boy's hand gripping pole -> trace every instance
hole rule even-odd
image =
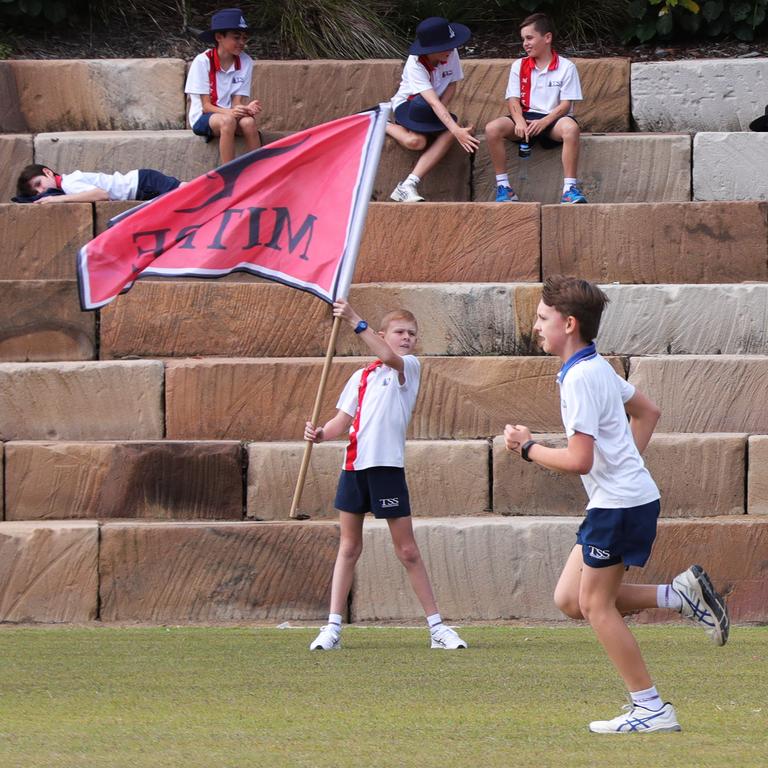
[[[311,422],[315,427],[320,416],[320,411],[329,373],[335,352],[336,341],[342,321],[341,317],[335,316],[318,389],[311,417]],[[289,516],[292,519],[308,519],[310,515],[297,513],[310,461],[313,443],[307,440],[300,470],[295,489]]]

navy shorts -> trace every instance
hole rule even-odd
[[[181,182],[176,178],[152,169],[138,169],[138,183],[136,199],[142,201],[150,200],[172,190],[178,188]]]
[[[550,125],[541,133],[536,136],[532,137],[529,143],[532,146],[539,142],[543,149],[556,148],[562,146],[562,142],[554,139],[550,135],[552,128],[556,125],[558,121],[564,117],[568,117],[577,122],[573,116],[563,116]],[[525,111],[522,116],[527,120],[534,120],[546,117],[546,114],[529,111]],[[513,121],[512,115],[507,116]]]
[[[644,566],[648,559],[656,536],[657,521],[660,511],[660,501],[656,500],[646,504],[629,508],[592,508],[587,510],[586,516],[578,530],[576,540],[582,547],[584,565],[596,568],[612,566],[623,562],[625,566]]]
[[[211,141],[215,137],[210,127],[210,120],[213,113],[203,113],[196,121],[192,128],[194,134],[204,137],[206,141],[206,143]]]
[[[361,470],[342,470],[340,477],[334,504],[337,509],[351,513],[364,514],[371,511],[377,519],[408,517],[411,513],[409,495],[403,467],[372,467]]]

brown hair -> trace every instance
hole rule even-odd
[[[535,29],[539,34],[544,35],[551,32],[554,38],[555,28],[550,18],[545,14],[540,12],[532,14],[527,17],[520,23],[519,28],[521,30],[525,27],[533,25]]]
[[[31,164],[24,167],[17,180],[17,195],[24,197],[35,195],[35,190],[31,188],[29,182],[34,178],[43,174],[44,170],[52,170],[47,166],[36,164]]]
[[[598,333],[602,312],[609,300],[605,293],[595,285],[585,280],[561,275],[553,275],[544,282],[542,297],[543,303],[554,308],[564,317],[573,316],[578,322],[581,339],[588,344],[594,340]]]
[[[383,332],[386,331],[391,323],[398,320],[414,323],[418,331],[418,323],[415,316],[409,311],[401,308],[389,312],[382,317],[380,324],[379,330]]]

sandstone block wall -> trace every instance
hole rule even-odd
[[[202,356],[264,357],[324,356],[330,335],[331,317],[328,306],[310,295],[272,282],[169,281],[140,281],[129,293],[101,310],[101,358],[117,358],[129,355],[169,357]],[[516,284],[444,284],[388,283],[353,286],[349,297],[356,309],[378,329],[378,320],[392,308],[403,307],[413,312],[419,321],[419,355],[527,354],[530,350],[526,300],[517,303],[518,290]],[[346,325],[342,326],[335,352],[339,356],[364,354],[367,349]],[[525,319],[519,328],[516,318],[520,306]]]
[[[0,622],[81,622],[96,619],[98,607],[98,552],[99,544],[98,525],[93,521],[43,522],[0,522]]]
[[[662,413],[657,429],[664,432],[733,432],[768,433],[768,358],[763,356],[705,355],[671,356],[662,357],[631,358],[629,380],[659,405]]]
[[[768,200],[768,192],[765,187],[765,169],[768,165],[768,133],[730,133],[699,132],[693,138],[693,200]]]
[[[762,96],[768,82],[768,59],[763,58],[736,59],[686,60],[663,62],[635,62],[631,68],[632,115],[638,131],[748,131],[749,123],[764,112],[765,106]]]
[[[185,126],[184,89],[185,63],[182,59],[150,59],[58,60],[24,60],[0,61],[0,92],[3,96],[3,107],[0,113],[0,131],[36,133],[50,131],[178,129]]]
[[[55,440],[142,439],[163,438],[163,414],[162,407],[163,363],[155,361],[113,363],[87,362],[33,363],[0,363],[0,440],[29,439]]]
[[[423,441],[407,441],[405,463],[412,514],[421,517],[443,517],[481,515],[490,511],[488,445],[486,441]],[[251,443],[248,447],[248,517],[265,520],[288,518],[305,444],[297,442]],[[315,518],[336,518],[334,499],[345,450],[343,440],[314,446],[299,511]]]
[[[101,618],[106,621],[194,622],[297,619],[318,620],[327,616],[331,576],[338,543],[338,526],[333,523],[135,523],[109,523],[102,526],[99,558]]]
[[[173,439],[295,440],[302,435],[305,422],[311,412],[321,371],[321,361],[315,358],[259,359],[209,359],[169,361],[166,368],[166,437]],[[423,359],[420,392],[408,436],[418,439],[477,438],[500,434],[506,422],[527,423],[534,431],[554,431],[561,425],[555,378],[560,363],[552,357],[471,357],[463,358],[432,357]],[[320,418],[327,418],[334,413],[338,395],[349,376],[368,359],[362,358],[338,359],[332,367]],[[611,363],[623,375],[622,361],[614,358]]]
[[[95,313],[81,313],[76,282],[61,280],[0,280],[0,361],[36,361],[87,360],[95,358]]]
[[[629,134],[582,135],[578,172],[589,203],[681,202],[691,200],[691,137],[683,134]],[[530,159],[522,160],[517,156],[517,144],[507,141],[507,165],[512,185],[522,201],[537,201],[543,203],[560,203],[563,176],[560,149],[545,150],[535,145]],[[489,201],[495,197],[495,177],[486,142],[483,136],[473,164],[473,185],[476,200]]]
[[[749,514],[758,515],[768,515],[768,435],[750,435],[748,445],[749,467],[747,493],[747,507]]]
[[[670,434],[656,433],[644,454],[645,462],[661,493],[661,513],[663,517],[708,517],[718,515],[743,515],[745,511],[746,445],[747,436],[743,434]],[[493,443],[493,510],[496,515],[580,515],[586,507],[587,496],[580,478],[553,472],[540,466],[525,463],[515,454],[510,454],[504,447],[503,438],[497,436]],[[567,441],[562,433],[537,435],[536,438],[554,447],[564,447]]]
[[[0,280],[74,279],[76,255],[80,247],[93,237],[92,211],[90,204],[42,205],[0,204],[0,230],[3,234],[0,244]]]
[[[18,176],[25,166],[34,162],[33,147],[33,137],[26,134],[0,134],[0,167],[4,168],[0,184],[0,203],[6,203],[10,202],[11,197],[16,195],[16,183]]]
[[[599,350],[605,354],[621,350],[623,354],[640,355],[664,354],[751,355],[768,354],[768,284],[737,285],[607,285],[603,287],[610,300],[603,318],[598,339]]]
[[[768,279],[768,231],[765,204],[756,202],[728,202],[668,203],[560,205],[542,207],[542,271],[544,279],[552,274],[577,274],[585,279],[599,282],[646,283],[728,283]]]
[[[80,518],[239,519],[243,517],[242,449],[239,443],[231,441],[211,443],[179,442],[19,442],[8,443],[6,453],[6,520]]]

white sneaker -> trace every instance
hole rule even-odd
[[[420,202],[426,199],[419,194],[416,186],[417,185],[411,182],[405,181],[404,182],[398,183],[390,197],[393,201],[400,202]]]
[[[611,720],[605,721],[594,721],[589,724],[589,731],[595,733],[640,733],[663,732],[678,732],[682,730],[677,720],[675,711],[671,703],[666,702],[659,711],[650,710],[638,705],[628,705],[624,708],[628,711]]]
[[[431,649],[442,649],[446,650],[467,649],[467,643],[451,628],[443,624],[441,624],[431,632]]]
[[[699,623],[704,629],[707,636],[717,645],[722,646],[727,642],[730,624],[727,606],[723,598],[714,588],[709,577],[702,567],[698,565],[694,565],[674,578],[672,586],[682,599],[682,605],[680,612],[683,616]]]
[[[327,625],[321,627],[318,635],[308,648],[311,650],[339,650],[341,646],[340,634],[333,625]]]

